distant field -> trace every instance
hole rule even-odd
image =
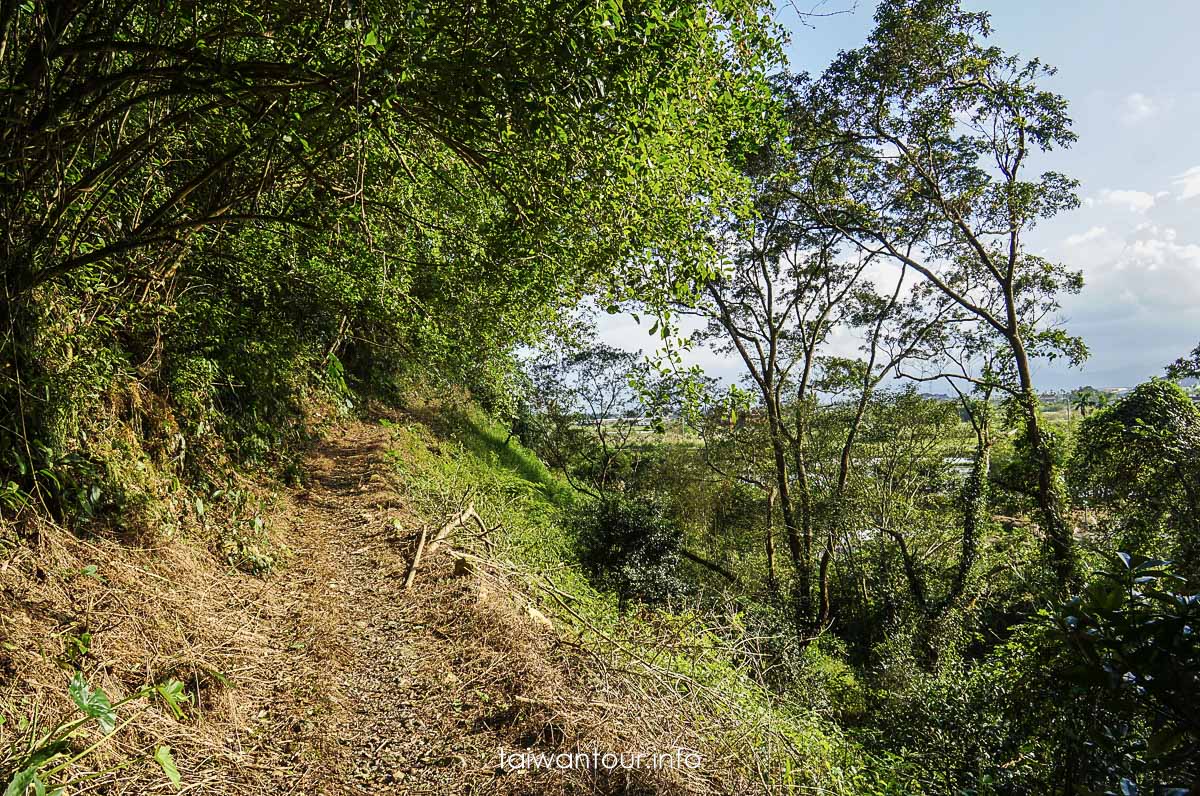
[[[1064,407],[1043,409],[1043,415],[1047,420],[1066,423],[1070,420],[1073,421],[1079,419],[1079,413],[1075,411],[1071,411]]]

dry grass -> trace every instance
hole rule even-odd
[[[18,721],[36,715],[44,728],[73,713],[66,685],[74,668],[115,699],[172,678],[183,682],[191,699],[182,722],[148,699],[121,710],[137,719],[69,770],[73,778],[92,777],[70,793],[151,794],[174,790],[150,757],[156,745],[171,745],[188,794],[495,793],[728,794],[755,790],[746,776],[744,737],[762,728],[714,725],[695,684],[610,648],[581,647],[528,608],[537,600],[556,599],[519,571],[485,558],[454,568],[452,551],[441,549],[424,562],[410,591],[402,586],[419,526],[436,518],[413,516],[395,489],[385,430],[357,423],[326,438],[308,457],[309,490],[281,494],[266,518],[272,543],[291,551],[274,574],[260,579],[234,569],[212,552],[212,539],[198,526],[168,536],[148,530],[137,542],[125,537],[79,536],[40,520],[22,527],[23,539],[0,558],[0,713],[0,749],[10,748],[23,734]],[[701,770],[675,768],[503,770],[499,751],[651,753],[696,750],[705,758]],[[101,737],[91,729],[75,749]]]
[[[105,537],[82,538],[42,521],[28,529],[31,537],[0,565],[0,672],[0,705],[7,718],[0,746],[11,740],[20,718],[40,713],[46,727],[73,712],[66,688],[72,668],[83,670],[90,684],[104,689],[113,701],[173,677],[183,682],[191,699],[184,722],[175,721],[163,705],[149,705],[133,724],[72,769],[79,778],[134,761],[118,774],[99,776],[77,792],[163,792],[166,779],[149,757],[156,744],[170,744],[181,768],[195,773],[198,792],[247,793],[258,791],[252,759],[272,752],[258,714],[272,699],[272,685],[286,664],[276,631],[290,601],[285,582],[263,582],[229,570],[203,545],[181,538],[136,543]],[[205,779],[222,781],[219,787],[204,787]],[[126,715],[143,707],[131,704]]]

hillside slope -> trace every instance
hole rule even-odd
[[[541,556],[546,569],[567,573],[550,538],[508,535],[499,520],[555,511],[536,472],[464,453],[460,442],[409,417],[398,423],[354,422],[334,431],[313,447],[305,462],[306,488],[279,490],[266,517],[274,570],[258,577],[227,566],[186,533],[134,541],[115,534],[77,535],[44,523],[12,539],[0,568],[0,779],[5,785],[23,770],[35,770],[47,786],[69,784],[69,793],[163,793],[176,791],[155,754],[164,748],[181,773],[180,789],[195,794],[488,793],[728,793],[771,790],[767,768],[780,748],[793,760],[795,738],[773,728],[769,710],[753,723],[718,706],[747,688],[735,670],[698,657],[673,659],[670,643],[650,661],[619,640],[620,626],[603,627],[604,607],[566,581],[554,582],[523,562]],[[495,539],[463,526],[424,558],[408,590],[403,585],[422,527],[430,538],[453,512],[438,508],[460,487],[477,498]],[[672,759],[611,768],[592,763],[523,768],[504,754],[665,754]],[[68,682],[76,671],[117,705],[117,731],[102,733],[93,702],[68,698]],[[648,620],[638,631],[688,639],[680,627]],[[140,691],[180,682],[179,717],[158,691]],[[839,776],[816,758],[804,781]],[[496,484],[471,483],[483,467],[505,474]],[[439,484],[429,466],[459,468]],[[39,764],[38,750],[57,751],[58,757]],[[94,718],[62,726],[80,715],[80,706]],[[679,756],[695,750],[695,766]],[[761,761],[746,755],[761,747]]]

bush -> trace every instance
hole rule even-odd
[[[616,592],[622,609],[631,601],[649,604],[660,604],[685,592],[686,587],[678,572],[683,538],[682,530],[670,516],[663,502],[656,497],[644,496],[633,498],[622,496],[608,496],[585,510],[577,522],[581,562],[597,585]]]
[[[1078,778],[1092,788],[1114,788],[1121,793],[1187,793],[1200,776],[1200,722],[1194,709],[1200,700],[1200,598],[1183,578],[1173,572],[1171,563],[1121,552],[1111,568],[1098,573],[1082,594],[1059,606],[1049,618],[1050,638],[1060,649],[1058,665],[1064,679],[1099,710],[1092,716],[1084,745],[1092,760]]]
[[[1193,579],[1200,575],[1200,463],[1200,410],[1177,385],[1160,380],[1141,384],[1120,401],[1085,418],[1080,425],[1077,444],[1067,473],[1075,499],[1100,513],[1102,528],[1110,534],[1113,547],[1135,553],[1165,552],[1179,563],[1178,572]]]

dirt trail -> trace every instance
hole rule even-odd
[[[705,787],[705,780],[641,771],[502,770],[499,750],[557,753],[574,749],[669,749],[693,743],[673,702],[655,702],[598,662],[531,618],[521,575],[499,562],[479,563],[473,572],[456,574],[446,547],[424,558],[412,589],[402,587],[422,523],[434,530],[448,518],[417,516],[403,498],[389,428],[359,421],[334,431],[311,450],[305,465],[307,489],[283,492],[270,513],[271,537],[290,550],[265,578],[234,571],[194,536],[164,537],[152,531],[137,545],[119,536],[89,536],[48,527],[0,561],[0,707],[15,716],[28,715],[39,705],[62,718],[74,715],[63,669],[69,663],[116,697],[171,679],[182,680],[190,700],[181,719],[147,705],[128,731],[80,765],[115,771],[92,783],[92,791],[122,795],[168,792],[169,785],[147,751],[170,743],[183,774],[185,792],[206,796],[340,796],[344,794],[619,794],[735,792]],[[90,648],[70,659],[71,643],[87,632]]]
[[[294,675],[282,678],[275,691],[291,693],[268,720],[275,729],[271,755],[291,767],[281,792],[308,794],[477,794],[521,796],[580,793],[636,796],[744,792],[741,786],[718,786],[702,772],[607,769],[600,767],[503,770],[500,750],[555,754],[580,750],[674,749],[696,742],[674,704],[635,687],[560,640],[546,618],[531,608],[528,595],[493,562],[457,572],[445,546],[423,559],[412,589],[402,589],[422,522],[434,533],[446,518],[415,517],[397,491],[399,474],[388,452],[392,436],[384,426],[355,423],[325,439],[306,461],[311,486],[292,500],[294,562],[278,575],[299,598],[286,626],[293,635]]]
[[[478,583],[472,578],[452,578],[447,556],[436,555],[422,565],[414,589],[401,590],[416,530],[394,488],[395,471],[386,454],[389,436],[385,427],[356,424],[322,442],[307,461],[311,487],[294,500],[295,563],[279,577],[293,579],[302,597],[291,617],[296,670],[308,675],[280,685],[308,696],[289,703],[284,715],[272,716],[274,727],[297,734],[296,775],[290,793],[466,794],[524,791],[523,783],[499,771],[498,748],[527,742],[505,690],[520,688],[523,664],[536,668],[541,645],[533,628],[522,627],[519,613],[481,603]]]

